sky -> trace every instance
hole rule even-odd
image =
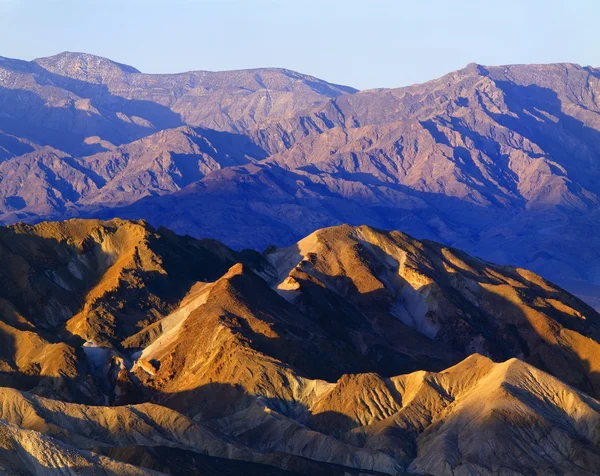
[[[146,73],[169,73],[193,70],[224,70],[263,67],[283,67],[361,89],[404,86],[433,79],[474,62],[486,65],[526,63],[570,62],[600,67],[600,53],[597,22],[600,17],[600,0],[415,0],[211,0],[0,0],[0,56],[29,60],[68,51],[92,53],[134,66]]]

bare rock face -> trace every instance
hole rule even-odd
[[[492,264],[435,242],[417,240],[404,233],[344,225],[316,231],[289,248],[272,248],[261,254],[252,251],[236,252],[215,241],[183,237],[140,221],[71,220],[0,228],[0,344],[0,466],[7,474],[198,474],[360,474],[533,474],[593,474],[598,464],[599,387],[597,369],[599,315],[580,300],[528,270]]]

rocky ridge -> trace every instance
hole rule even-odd
[[[4,338],[0,417],[3,447],[13,454],[0,454],[0,465],[18,475],[62,469],[76,475],[89,470],[104,474],[190,474],[201,469],[206,474],[293,474],[496,474],[500,473],[591,474],[598,463],[599,392],[596,359],[600,315],[580,300],[528,270],[493,264],[434,242],[417,240],[406,234],[345,225],[316,231],[289,248],[236,252],[215,241],[179,236],[144,222],[73,220],[0,228],[0,254],[3,259],[2,284],[0,318]]]

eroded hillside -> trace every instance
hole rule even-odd
[[[420,241],[402,233],[347,225],[319,230],[289,248],[272,248],[261,254],[252,251],[236,252],[217,242],[181,236],[143,222],[74,220],[0,228],[0,335],[3,339],[0,398],[1,466],[14,474],[52,474],[60,469],[75,474],[240,474],[402,474],[407,471],[419,474],[593,474],[598,464],[599,383],[597,369],[599,315],[576,297],[527,270],[496,265],[431,241]]]

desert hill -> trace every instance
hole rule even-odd
[[[597,361],[600,319],[594,310],[558,287],[527,270],[492,264],[431,241],[420,241],[400,232],[384,232],[367,227],[342,226],[319,230],[291,247],[266,254],[279,273],[274,285],[291,301],[315,315],[320,315],[312,306],[323,301],[330,292],[350,303],[375,326],[385,331],[385,335],[392,336],[388,322],[398,320],[410,328],[463,354],[480,353],[497,360],[518,357],[548,371],[594,395],[600,390]]]
[[[144,222],[78,220],[0,227],[1,286],[0,335],[3,339],[0,398],[1,466],[16,475],[63,470],[74,474],[180,474],[393,474],[593,474],[598,464],[598,325],[600,314],[559,287],[526,270],[488,262],[435,242],[421,241],[401,232],[346,225],[319,230],[290,247],[237,252],[218,242],[182,236]]]

